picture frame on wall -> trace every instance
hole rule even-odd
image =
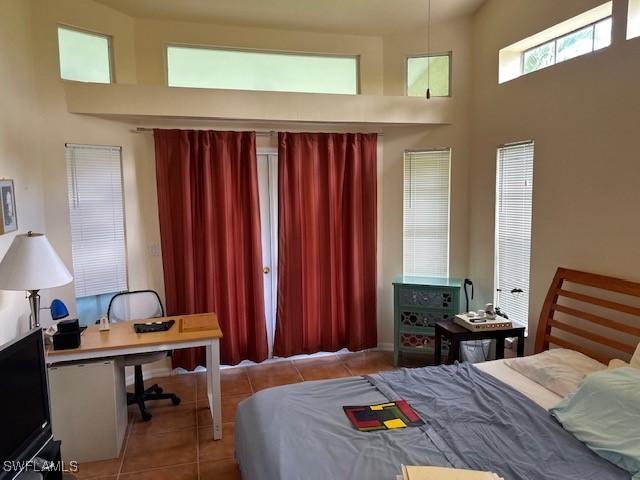
[[[18,230],[17,214],[14,185],[13,180],[7,179],[0,179],[0,234],[9,233]]]

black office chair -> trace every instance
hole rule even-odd
[[[141,290],[116,294],[111,300],[106,314],[110,322],[133,320],[144,320],[164,316],[164,308],[157,292],[150,290]],[[144,421],[149,421],[152,417],[145,407],[145,402],[149,400],[157,400],[170,399],[174,405],[180,404],[180,398],[171,393],[164,393],[162,388],[155,384],[145,390],[142,369],[143,364],[155,362],[161,360],[167,356],[167,351],[149,353],[126,355],[124,359],[125,366],[134,366],[135,378],[134,393],[127,392],[127,401],[129,405],[134,404],[138,405]]]

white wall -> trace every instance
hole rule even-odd
[[[62,80],[59,76],[56,26],[60,23],[111,34],[116,53],[114,61],[117,80],[135,82],[135,63],[133,19],[91,1],[63,0],[52,2],[44,0],[2,0],[2,14],[0,20],[0,82],[3,86],[0,92],[2,115],[0,119],[0,176],[15,180],[19,232],[30,230],[44,232],[71,271],[72,263],[64,154],[64,143],[87,143],[123,146],[130,288],[156,287],[156,275],[148,270],[143,215],[139,205],[138,184],[148,180],[139,178],[133,154],[132,140],[134,136],[126,124],[67,114]],[[10,339],[28,327],[28,305],[23,293],[0,292],[0,343]],[[56,296],[64,300],[74,315],[75,299],[73,284],[41,292],[43,306]],[[4,254],[15,234],[0,235],[0,257]],[[46,326],[50,321],[50,317],[44,313],[42,323]]]
[[[640,75],[640,39],[624,40],[627,0],[614,0],[614,42],[610,47],[519,78],[501,85],[497,83],[499,49],[595,6],[600,1],[566,0],[559,2],[552,0],[489,0],[474,19],[473,58],[472,156],[470,218],[470,273],[479,288],[478,305],[493,298],[495,176],[496,148],[501,143],[531,139],[535,141],[530,310],[530,330],[534,333],[546,291],[557,267],[563,266],[640,281],[640,223],[638,219],[640,168],[638,161],[638,113],[640,109],[638,82]]]
[[[46,178],[41,215],[47,217],[46,232],[68,266],[72,267],[64,157],[64,142],[118,145],[123,147],[126,217],[130,288],[153,288],[163,292],[161,257],[151,256],[149,247],[159,242],[153,147],[150,134],[132,134],[132,124],[68,114],[58,69],[56,27],[60,23],[112,35],[115,55],[115,78],[118,83],[163,84],[164,80],[164,46],[170,42],[330,53],[344,53],[360,55],[361,92],[372,94],[402,94],[404,89],[404,57],[423,50],[424,31],[384,38],[378,37],[325,34],[134,19],[92,1],[64,0],[57,2],[31,0],[31,39],[38,53],[35,63],[35,74],[38,105],[45,125],[38,148],[42,158],[42,175]],[[465,276],[467,262],[467,206],[469,69],[471,22],[467,19],[442,26],[434,48],[454,51],[454,89],[456,124],[436,127],[403,127],[385,128],[379,151],[379,340],[388,346],[392,341],[392,303],[391,282],[394,276],[402,273],[402,228],[400,211],[402,203],[402,154],[405,149],[451,146],[453,150],[452,173],[452,275]],[[289,124],[236,122],[226,128],[244,128],[337,131],[381,131],[371,126]],[[179,128],[225,128],[223,123],[196,123],[184,121],[170,125]],[[74,301],[73,285],[50,291],[73,307]]]
[[[25,179],[18,184],[34,183],[33,201],[28,204],[21,202],[21,226],[27,226],[23,220],[33,216],[34,229],[44,230],[68,267],[72,268],[64,154],[65,142],[116,145],[123,146],[126,219],[130,288],[153,288],[163,292],[162,264],[160,256],[152,256],[149,247],[159,242],[153,146],[151,134],[132,134],[133,124],[68,113],[57,58],[57,24],[64,24],[104,33],[113,37],[115,76],[117,83],[164,84],[164,48],[167,43],[191,43],[233,47],[353,54],[360,56],[361,92],[371,94],[402,95],[404,91],[404,58],[424,50],[425,31],[408,32],[384,38],[380,37],[285,31],[190,23],[135,19],[90,0],[61,0],[54,2],[43,0],[13,1],[5,16],[24,50],[0,54],[19,56],[25,72],[11,76],[21,88],[21,95],[6,98],[16,102],[28,99],[34,113],[22,116],[19,122],[3,118],[16,132],[10,137],[24,140],[20,145],[33,164],[23,168]],[[435,127],[378,127],[337,124],[328,125],[263,123],[173,122],[169,126],[183,128],[276,129],[330,131],[383,131],[379,151],[379,341],[388,346],[392,341],[393,309],[391,283],[394,276],[402,273],[402,165],[404,150],[452,146],[451,274],[464,277],[467,269],[468,234],[467,229],[469,152],[470,62],[471,19],[467,18],[434,27],[433,49],[441,51],[454,50],[453,87],[455,106],[455,124]],[[73,284],[46,292],[47,298],[60,297],[74,310]],[[25,124],[32,124],[31,116],[43,119],[36,142],[25,136]],[[11,297],[22,313],[27,310],[20,293]],[[0,237],[0,249],[8,241]],[[154,126],[151,119],[143,125]],[[275,146],[266,139],[260,139],[264,143]],[[18,180],[18,173],[9,172]]]
[[[498,86],[498,49],[599,4],[600,0],[489,0],[476,16],[434,26],[433,51],[453,51],[454,124],[449,126],[383,128],[379,163],[379,336],[382,343],[392,342],[392,309],[391,280],[402,271],[402,153],[406,149],[452,146],[451,275],[472,276],[478,288],[478,305],[493,298],[495,150],[500,143],[532,138],[536,141],[530,325],[534,328],[544,294],[556,267],[560,265],[637,279],[640,226],[637,221],[640,175],[635,134],[640,101],[636,84],[640,74],[640,39],[624,40],[624,21],[616,21],[613,46]],[[114,36],[116,80],[121,83],[160,84],[164,79],[163,45],[168,42],[212,44],[222,46],[361,54],[362,92],[398,95],[404,91],[404,56],[424,51],[424,30],[381,38],[280,31],[134,19],[91,1],[2,0],[0,43],[13,47],[0,50],[1,110],[12,114],[0,117],[0,176],[15,179],[20,231],[44,229],[70,268],[71,257],[64,157],[64,142],[122,145],[123,151],[130,287],[163,289],[161,257],[151,257],[148,246],[159,242],[153,150],[150,134],[132,134],[130,124],[68,114],[58,70],[56,27],[58,22],[97,31]],[[26,323],[27,305],[22,293],[0,292],[0,342],[13,337]],[[241,128],[344,131],[380,129],[340,125],[221,123],[184,122],[170,124],[182,128]],[[44,300],[58,295],[73,307],[73,286],[47,291]],[[626,0],[614,0],[616,18],[625,18]],[[14,235],[0,236],[0,256],[5,251]]]
[[[390,347],[393,340],[393,291],[391,283],[395,277],[402,274],[402,249],[403,155],[405,150],[451,147],[450,273],[451,277],[467,277],[468,253],[468,197],[470,151],[469,146],[470,133],[469,116],[471,92],[471,39],[472,27],[470,18],[462,18],[439,25],[434,25],[432,35],[432,52],[453,51],[451,87],[454,105],[453,112],[454,124],[445,126],[384,128],[384,156],[380,173],[379,219],[380,225],[379,247],[382,252],[379,292],[379,340]],[[426,49],[426,30],[416,30],[384,38],[384,95],[403,95],[405,88],[405,62],[407,56],[424,53]],[[425,100],[425,108],[429,108],[429,101]]]
[[[28,3],[21,0],[2,0],[0,7],[2,11],[0,18],[0,56],[0,118],[0,178],[14,179],[19,231],[24,232],[29,230],[42,231],[44,227],[42,161],[37,148],[41,125],[36,100],[36,90],[32,58],[34,54],[31,38],[30,10]],[[29,308],[23,292],[8,292],[0,291],[0,345],[28,329],[28,316]],[[0,258],[4,255],[16,233],[0,234]]]
[[[122,146],[128,253],[129,287],[133,288],[155,288],[154,277],[148,269],[144,223],[144,213],[141,209],[138,184],[147,180],[140,179],[134,155],[133,140],[135,136],[128,124],[69,114],[66,105],[63,82],[59,77],[57,38],[57,25],[65,24],[111,35],[113,40],[115,77],[119,82],[136,82],[133,19],[93,1],[63,0],[52,2],[41,0],[30,0],[31,12],[32,41],[37,54],[34,58],[37,98],[43,126],[39,136],[39,150],[42,161],[42,174],[46,181],[43,186],[44,201],[41,210],[46,219],[46,234],[72,272],[72,260],[64,151],[64,143],[79,143]],[[49,295],[61,298],[70,308],[71,314],[75,314],[75,296],[73,284],[50,290]]]

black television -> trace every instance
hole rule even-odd
[[[38,329],[27,333],[13,341],[0,347],[0,423],[1,427],[0,442],[0,480],[11,479],[18,475],[21,467],[35,456],[52,438],[47,377],[42,330]]]

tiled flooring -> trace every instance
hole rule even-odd
[[[77,476],[81,479],[106,480],[162,480],[166,479],[185,480],[227,480],[240,479],[239,471],[234,459],[234,421],[236,409],[239,402],[259,390],[275,386],[305,381],[344,377],[378,372],[392,369],[392,354],[388,352],[370,352],[331,355],[320,358],[280,362],[225,370],[221,372],[223,440],[213,442],[212,435],[211,418],[209,413],[204,374],[184,375],[153,379],[150,383],[158,383],[165,391],[175,393],[183,400],[179,406],[172,406],[170,402],[149,402],[148,407],[153,416],[151,421],[142,423],[138,410],[130,405],[130,422],[122,454],[118,459],[81,464]]]

